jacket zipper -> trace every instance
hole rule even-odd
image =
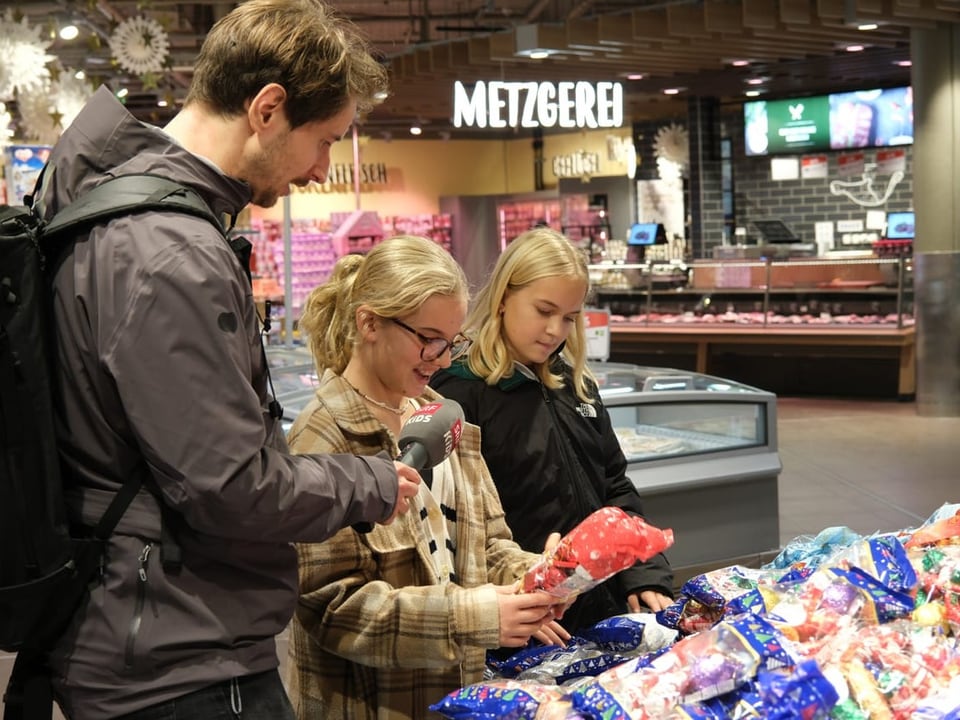
[[[580,477],[577,472],[577,468],[583,471],[576,457],[571,457],[571,451],[560,423],[556,405],[549,396],[549,391],[541,381],[540,386],[546,404],[550,411],[552,420],[556,429],[561,435],[561,452],[566,468],[570,469],[567,473],[567,477],[571,481],[574,495],[579,511],[578,517],[582,520],[591,511],[587,501],[586,494],[592,494],[598,500],[598,507],[602,507],[604,503],[603,499],[598,497],[588,486],[581,487],[580,482],[589,483],[589,478],[585,476]],[[619,602],[610,590],[604,583],[590,592],[600,592],[606,587],[606,595],[615,603]]]
[[[142,622],[142,618],[147,592],[147,566],[153,543],[147,543],[139,556],[138,569],[137,590],[134,611],[130,624],[125,649],[125,666],[128,670],[133,668],[134,651],[136,642]]]
[[[562,436],[563,430],[558,417],[555,404],[549,395],[549,391],[542,382],[539,382],[542,395],[551,415],[554,427],[561,436],[560,448],[565,467],[571,469],[565,473],[573,491],[578,510],[578,517],[584,518],[588,511],[583,492],[575,472],[570,472],[577,466],[572,463],[579,461],[570,457],[566,439]]]

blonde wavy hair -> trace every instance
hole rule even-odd
[[[387,97],[388,76],[384,66],[373,56],[371,48],[356,26],[321,0],[249,0],[240,4],[216,23],[206,37],[194,65],[194,72],[185,104],[199,103],[224,117],[232,117],[245,112],[247,102],[269,83],[277,83],[285,88],[288,98],[284,106],[291,129],[309,122],[324,121],[339,113],[351,99],[357,102],[358,113],[363,114]]]
[[[500,256],[490,277],[478,294],[466,321],[466,334],[474,340],[465,358],[470,370],[492,386],[514,373],[514,361],[506,344],[500,310],[508,290],[517,290],[543,278],[560,277],[582,280],[588,293],[590,285],[586,258],[565,236],[549,228],[539,227],[523,233],[512,242]],[[585,402],[592,402],[588,392],[587,379],[592,380],[592,375],[587,367],[586,342],[583,314],[579,313],[562,351],[562,356],[572,368],[573,389],[578,397]],[[536,367],[535,372],[546,387],[557,389],[563,386],[563,377],[552,371],[548,361]]]
[[[468,282],[461,268],[449,253],[432,240],[420,236],[404,235],[391,238],[377,245],[365,256],[352,254],[341,257],[336,263],[328,280],[313,290],[306,300],[299,323],[300,330],[307,335],[310,349],[319,373],[329,368],[340,375],[346,367],[358,340],[356,313],[360,305],[365,305],[382,318],[396,318],[416,312],[425,301],[434,295],[453,296],[467,302],[469,298]]]

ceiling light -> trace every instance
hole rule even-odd
[[[750,85],[758,85],[763,84],[764,80],[763,78],[749,78],[746,82]]]
[[[84,80],[86,77],[85,72],[82,70],[77,70],[74,75],[75,79],[80,80]]]
[[[168,101],[164,99],[161,99],[157,101],[157,106],[160,107],[167,107],[168,105]]]
[[[410,133],[411,135],[418,136],[422,134],[422,128],[418,125],[412,125],[410,128]]]
[[[898,61],[897,60],[895,64],[901,67],[911,67],[912,65],[912,61],[908,59],[906,60],[902,60]]]
[[[864,31],[870,31],[878,29],[878,25],[875,23],[865,23],[858,26],[857,30]]]
[[[736,59],[729,62],[734,67],[744,67],[750,65],[750,61],[743,59]]]
[[[863,45],[849,45],[844,49],[848,52],[860,52],[865,49]]]
[[[745,96],[750,97],[756,97],[760,95],[761,94],[759,90],[751,89],[753,90],[748,90],[744,92]]]
[[[124,98],[128,95],[129,91],[126,87],[124,87],[119,89],[116,93],[116,97],[120,98]]]
[[[527,57],[533,59],[542,59],[557,54],[568,52],[564,27],[543,26],[535,24],[518,25],[514,31],[514,55],[520,57]],[[587,52],[583,54],[591,54]]]
[[[626,75],[626,80],[640,80],[644,79],[644,75],[640,73],[630,73]]]
[[[72,40],[78,37],[79,33],[79,30],[75,24],[67,24],[60,29],[59,34],[60,38],[64,40]]]
[[[679,88],[667,88],[662,91],[664,95],[676,95],[680,93],[681,89]]]

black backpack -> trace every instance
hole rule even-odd
[[[96,225],[118,216],[154,210],[171,210],[205,218],[223,232],[223,226],[196,191],[164,178],[150,175],[130,175],[109,179],[74,201],[46,224],[27,206],[0,206],[0,650],[19,653],[5,698],[5,717],[51,717],[52,699],[44,672],[45,656],[71,620],[100,564],[103,546],[140,487],[137,481],[128,482],[120,490],[89,538],[72,538],[67,526],[53,416],[52,350],[53,337],[51,280],[60,255]]]

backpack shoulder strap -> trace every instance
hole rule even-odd
[[[49,236],[77,230],[102,221],[129,214],[150,210],[170,210],[196,216],[207,220],[224,234],[223,223],[216,217],[208,205],[196,191],[175,181],[154,175],[135,174],[115,177],[107,180],[78,198],[58,213],[44,228],[44,235]]]

